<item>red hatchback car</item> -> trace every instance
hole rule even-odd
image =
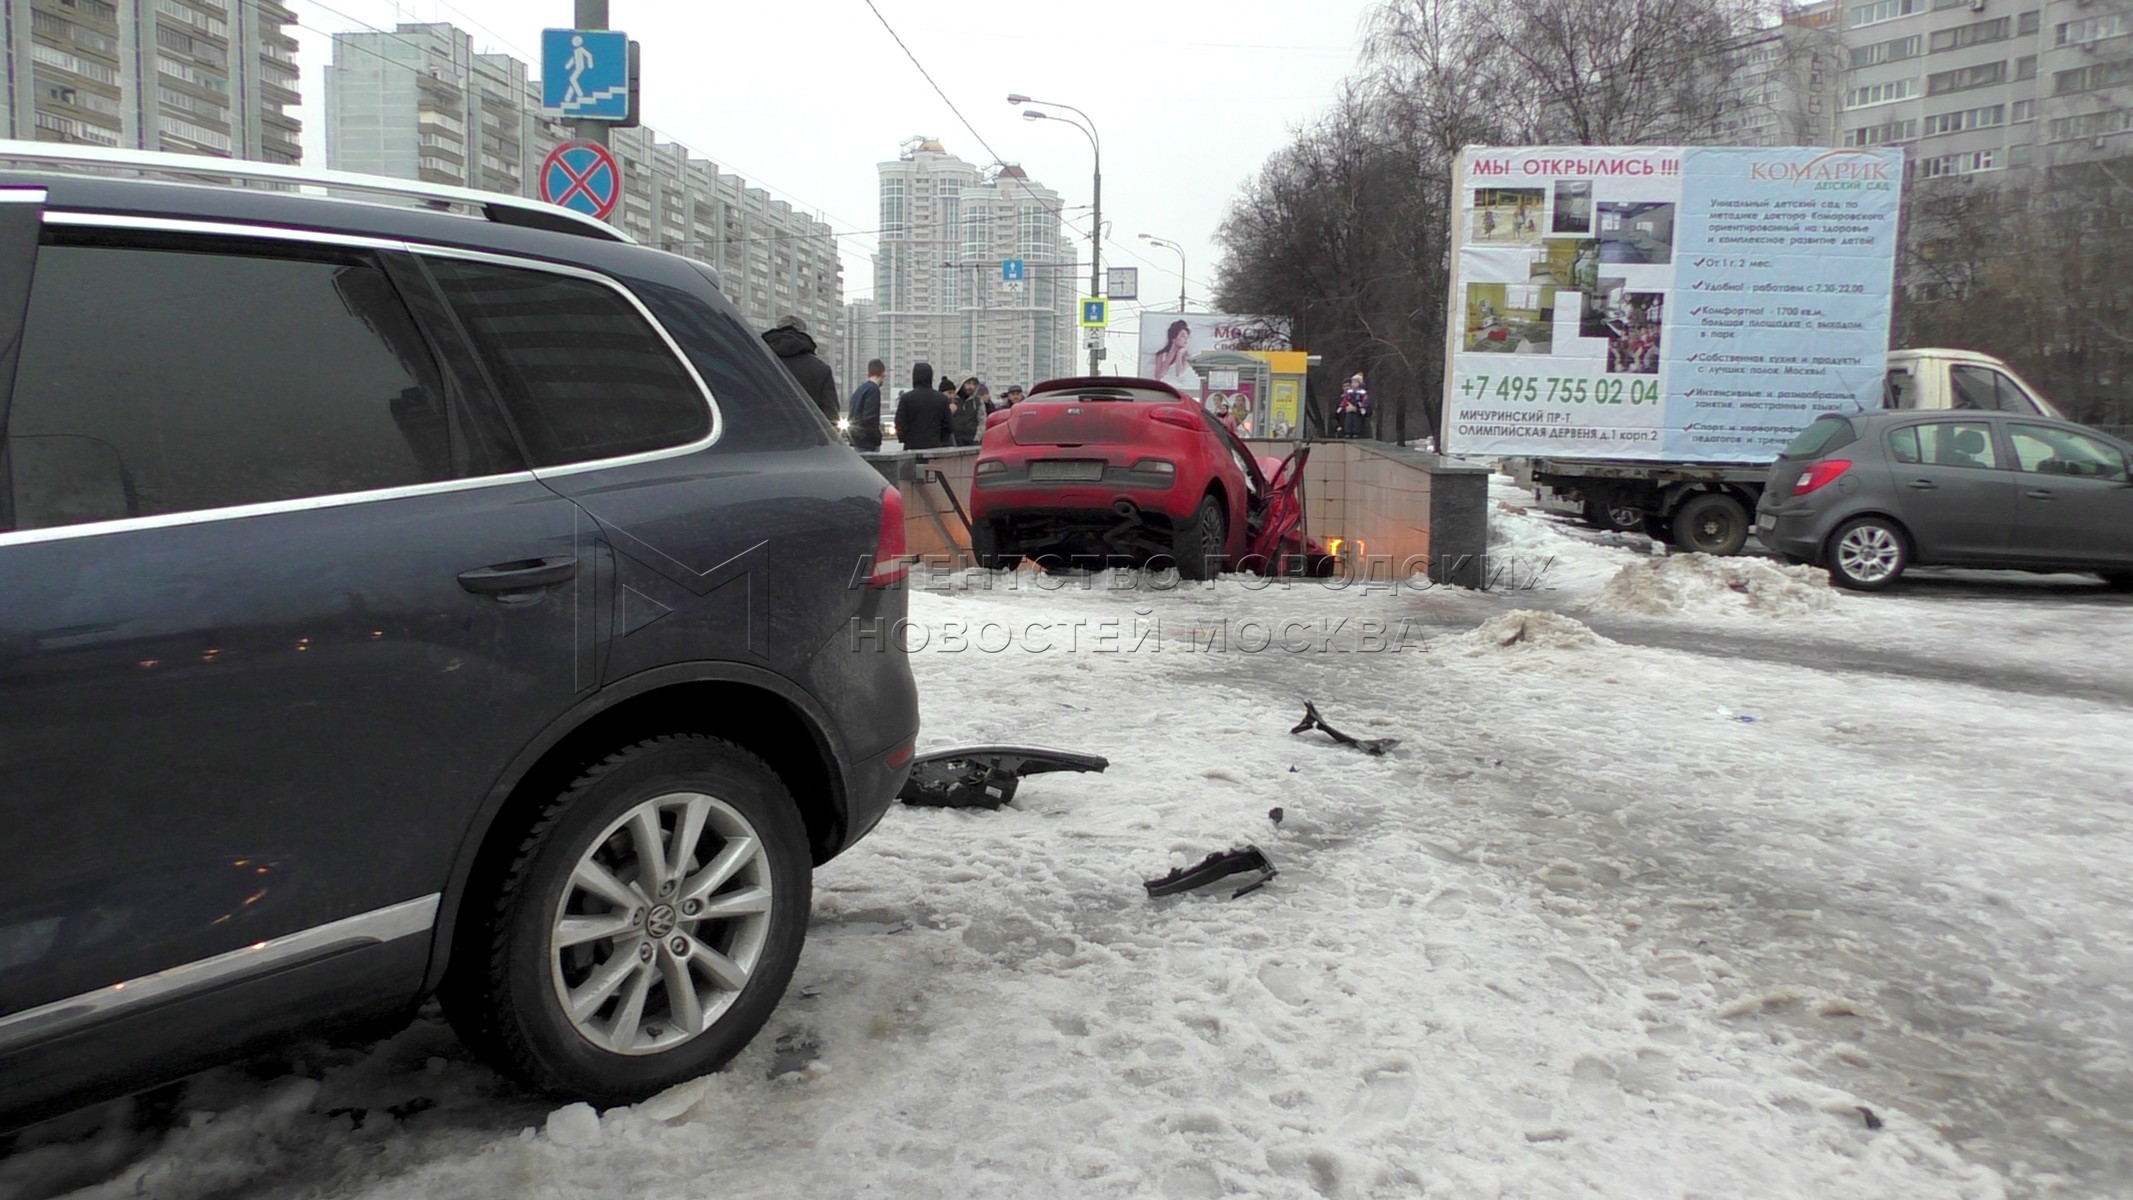
[[[971,506],[973,550],[981,566],[1013,568],[1025,557],[1044,565],[1128,561],[1138,565],[1173,563],[1185,579],[1207,579],[1229,568],[1272,574],[1331,574],[1331,560],[1303,533],[1300,481],[1310,448],[1302,446],[1286,458],[1256,458],[1227,425],[1171,386],[1151,380],[1120,377],[1078,377],[1043,382],[1023,402],[988,419],[975,469]]]

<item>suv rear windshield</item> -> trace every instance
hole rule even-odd
[[[1857,434],[1849,420],[1841,416],[1823,415],[1811,423],[1796,436],[1780,456],[1786,459],[1810,458],[1838,449],[1856,440]]]

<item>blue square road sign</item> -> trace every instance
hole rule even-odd
[[[603,30],[546,29],[542,36],[543,108],[571,119],[622,121],[630,116],[628,35],[624,32]]]
[[[1002,263],[1002,281],[1011,283],[1026,281],[1026,264],[1024,259],[1004,259]]]
[[[1100,298],[1082,298],[1081,303],[1081,313],[1080,326],[1087,328],[1100,328],[1108,326],[1108,299]]]

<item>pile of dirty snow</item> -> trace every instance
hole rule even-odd
[[[1516,610],[1488,620],[1472,630],[1447,640],[1447,645],[1461,649],[1469,656],[1510,651],[1586,649],[1612,644],[1577,619],[1554,612],[1535,610]]]
[[[1784,565],[1767,559],[1690,554],[1632,562],[1622,567],[1584,607],[1592,611],[1650,615],[1732,615],[1742,613],[1781,618],[1824,612],[1835,608],[1837,598],[1824,572],[1814,567]]]

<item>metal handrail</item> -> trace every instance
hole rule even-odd
[[[602,221],[564,207],[509,194],[356,173],[202,156],[44,142],[0,140],[0,167],[19,166],[110,172],[131,171],[139,177],[179,182],[266,183],[328,189],[332,193],[385,196],[428,203],[463,206],[486,218],[489,209],[507,209],[531,214],[547,224],[568,223],[577,232],[623,242],[634,241],[626,233]]]

